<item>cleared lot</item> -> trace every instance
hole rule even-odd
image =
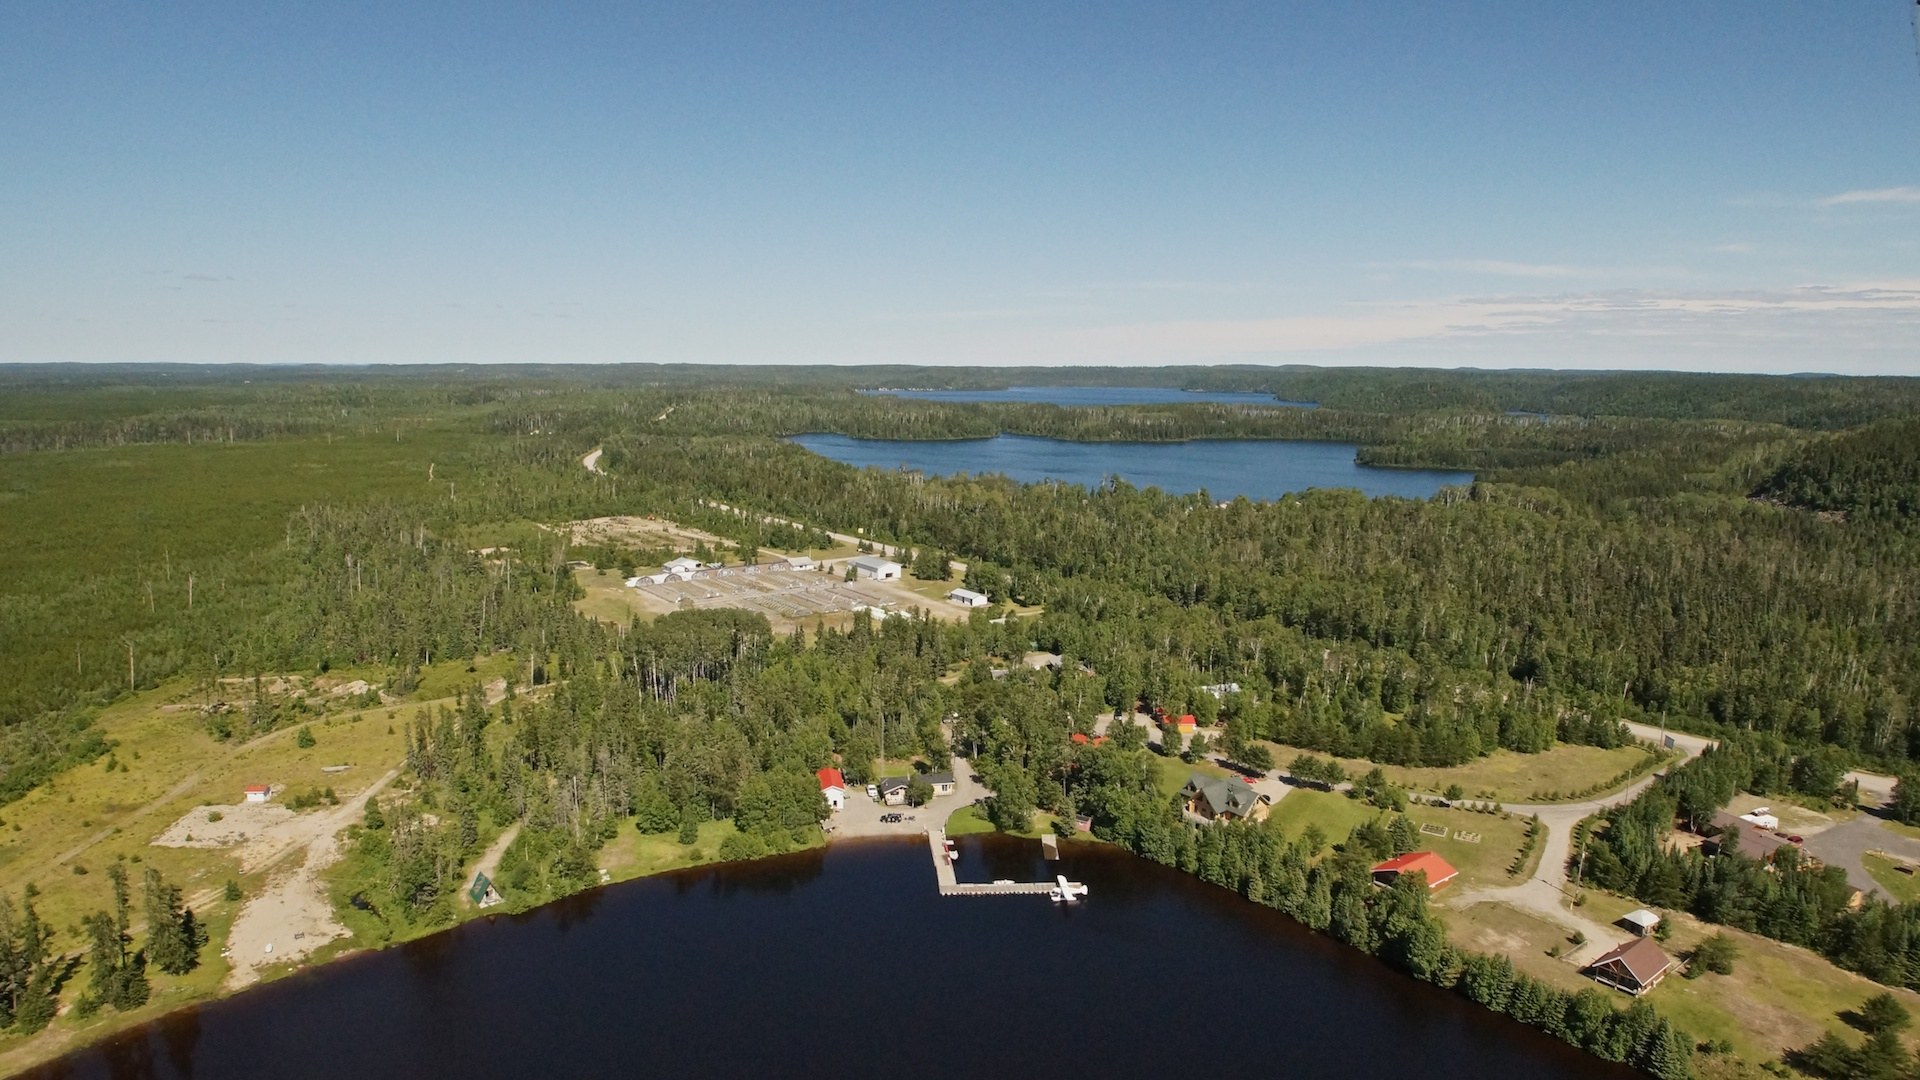
[[[847,616],[863,608],[902,615],[919,607],[942,619],[963,619],[968,609],[924,596],[901,584],[866,580],[846,582],[838,571],[794,570],[772,566],[737,566],[701,571],[691,579],[629,586],[588,569],[575,572],[597,602],[594,614],[609,615],[608,601],[622,602],[638,613],[657,615],[688,609],[734,608],[762,613],[778,628],[836,616]]]

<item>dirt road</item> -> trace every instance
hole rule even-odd
[[[1657,781],[1657,775],[1650,775],[1612,795],[1575,803],[1510,805],[1505,808],[1517,814],[1537,816],[1546,830],[1538,865],[1529,881],[1515,886],[1464,891],[1450,898],[1450,906],[1463,908],[1479,902],[1501,902],[1531,913],[1585,934],[1586,943],[1567,957],[1578,966],[1628,938],[1620,928],[1604,925],[1565,905],[1575,893],[1565,867],[1571,855],[1572,833],[1579,822],[1601,811],[1630,802]],[[1704,738],[1664,733],[1673,737],[1673,747],[1684,755],[1670,769],[1691,760],[1715,743]],[[1661,730],[1630,723],[1635,736],[1657,744]]]
[[[338,860],[342,852],[339,832],[364,817],[366,803],[402,771],[395,767],[357,795],[326,811],[298,816],[279,829],[264,849],[243,851],[243,860],[255,865],[284,856],[291,864],[288,870],[274,876],[265,890],[245,903],[235,919],[227,939],[231,969],[225,986],[234,990],[257,982],[261,968],[307,955],[325,943],[349,933],[336,919],[321,873]]]

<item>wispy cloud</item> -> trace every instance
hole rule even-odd
[[[1099,310],[1089,305],[1032,305],[1028,306],[1014,306],[876,313],[869,318],[876,322],[980,322],[1013,321],[1070,314],[1080,314]]]
[[[1920,186],[1901,186],[1888,188],[1852,190],[1818,200],[1819,205],[1827,207],[1853,204],[1900,203],[1920,203]]]
[[[1409,270],[1454,273],[1465,273],[1532,278],[1561,278],[1578,276],[1597,272],[1594,268],[1556,264],[1544,264],[1492,259],[1469,259],[1425,260],[1416,259],[1369,263],[1369,269]]]
[[[1176,357],[1195,360],[1303,355],[1326,361],[1363,354],[1380,358],[1459,356],[1463,362],[1644,366],[1759,365],[1778,355],[1786,371],[1830,365],[1847,356],[1870,358],[1850,365],[1912,369],[1920,352],[1920,279],[1716,292],[1631,289],[1528,295],[1469,296],[1351,305],[1333,313],[1243,320],[1200,320],[1107,326],[1072,335],[1075,352],[1137,362]]]

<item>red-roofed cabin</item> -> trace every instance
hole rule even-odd
[[[833,811],[838,811],[843,808],[845,796],[845,780],[841,770],[829,767],[818,770],[816,775],[819,781],[822,793]]]
[[[1076,732],[1070,735],[1070,740],[1074,745],[1099,747],[1105,745],[1107,741],[1107,736],[1101,735],[1091,737],[1083,733]]]
[[[1179,731],[1186,732],[1195,730],[1197,723],[1195,714],[1181,714],[1173,720]]]
[[[251,803],[262,803],[267,802],[271,792],[270,785],[250,785],[244,788],[245,801]]]
[[[1391,885],[1402,873],[1423,872],[1430,890],[1438,889],[1457,876],[1458,871],[1434,852],[1411,852],[1372,866],[1371,873],[1376,885]]]

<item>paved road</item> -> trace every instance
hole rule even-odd
[[[1883,820],[1868,812],[1815,834],[1808,834],[1802,846],[1807,852],[1825,863],[1845,870],[1849,884],[1865,892],[1873,892],[1879,886],[1866,871],[1860,856],[1870,851],[1878,850],[1920,862],[1920,842],[1897,833],[1887,827]]]

